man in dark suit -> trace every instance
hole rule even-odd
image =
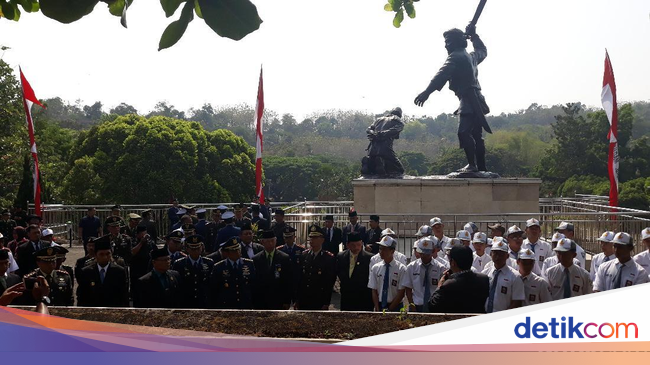
[[[146,209],[141,212],[142,221],[139,223],[147,228],[147,232],[154,242],[158,241],[158,235],[156,222],[153,219],[153,209]]]
[[[362,249],[364,248],[360,233],[349,233],[347,240],[347,249],[337,255],[337,275],[340,281],[341,301],[340,307],[342,311],[372,311],[374,307],[372,299],[372,293],[368,286],[370,266],[370,260],[373,255]]]
[[[12,286],[21,282],[21,278],[17,275],[12,273],[7,272],[10,264],[9,259],[9,251],[0,249],[0,296],[8,288]]]
[[[261,241],[264,251],[257,253],[253,258],[256,275],[254,294],[253,300],[255,309],[284,310],[289,310],[292,297],[292,269],[291,260],[288,254],[276,249],[276,239],[275,234],[272,230],[267,230],[262,233],[262,237]]]
[[[180,285],[180,278],[178,272],[170,270],[170,259],[168,250],[164,248],[159,249],[155,248],[151,253],[151,257],[153,270],[138,279],[137,293],[134,293],[134,306],[142,308],[178,308],[181,294]]]
[[[128,298],[128,287],[126,269],[112,262],[112,249],[110,236],[107,235],[94,241],[95,249],[95,264],[84,267],[81,271],[81,276],[79,279],[79,286],[77,290],[77,300],[78,306],[95,307],[126,307],[129,305]]]
[[[37,269],[36,258],[34,255],[35,252],[43,248],[48,247],[52,244],[41,240],[41,231],[39,225],[30,225],[27,229],[27,237],[29,241],[22,244],[16,249],[16,260],[19,267],[18,273],[23,276]]]
[[[324,237],[324,230],[316,225],[312,225],[309,229],[310,249],[303,252],[301,263],[302,274],[300,287],[298,293],[298,299],[296,305],[296,309],[303,310],[328,310],[330,304],[333,286],[336,280],[336,257],[331,253],[323,249]]]
[[[175,261],[172,266],[173,270],[179,273],[181,281],[181,287],[182,295],[180,300],[182,308],[208,308],[209,302],[209,286],[210,276],[214,266],[214,261],[209,258],[200,256],[204,250],[204,238],[199,235],[185,237],[185,245],[188,255]]]
[[[429,306],[429,312],[436,313],[485,313],[485,303],[489,295],[489,279],[486,275],[474,273],[471,270],[473,259],[473,255],[471,249],[465,246],[456,246],[451,249],[449,256],[450,260],[450,268],[438,282],[438,287],[433,294]]]
[[[347,244],[347,234],[354,232],[358,232],[361,236],[363,241],[367,242],[366,227],[360,224],[358,214],[354,209],[349,212],[349,222],[350,222],[347,226],[343,228],[343,245]]]
[[[379,253],[379,247],[378,243],[382,237],[382,230],[379,226],[380,218],[378,215],[371,215],[370,217],[369,224],[370,228],[367,232],[366,249],[373,254]]]
[[[252,259],[257,254],[264,251],[264,246],[259,244],[260,243],[253,242],[253,232],[252,227],[250,222],[246,222],[241,228],[241,232],[240,236],[241,242],[241,255],[243,258]]]
[[[328,251],[336,256],[340,251],[340,245],[343,240],[342,235],[342,231],[339,227],[334,227],[334,219],[333,215],[325,215],[325,225],[324,230],[325,238],[325,242],[323,246],[324,250]]]

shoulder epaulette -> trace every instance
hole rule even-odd
[[[281,246],[276,247],[276,249],[280,250],[281,249],[285,247],[285,245],[281,245]]]
[[[307,248],[303,245],[297,244],[293,244],[296,246],[303,249],[303,250]]]
[[[64,274],[68,276],[69,276],[69,273],[67,271],[59,269],[60,270],[55,270],[58,271],[56,272],[60,274]]]
[[[253,261],[252,259],[244,258],[241,259],[245,262],[249,262],[252,263]]]
[[[25,275],[25,277],[29,277],[34,276],[37,274],[38,269],[36,269],[31,272]]]
[[[188,258],[186,257],[188,256],[184,256],[182,257],[181,257],[174,261],[174,265],[176,263],[178,263]]]
[[[212,258],[204,257],[201,259],[206,260],[209,262],[214,262],[214,260]]]
[[[223,259],[221,260],[214,265],[218,265],[226,261],[228,259]]]
[[[326,250],[323,250],[324,253],[332,257],[334,257],[334,254]]]

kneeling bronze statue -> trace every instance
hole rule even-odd
[[[404,127],[402,120],[402,112],[401,108],[397,107],[388,114],[377,119],[366,131],[370,143],[367,149],[368,155],[362,159],[362,175],[367,178],[402,178],[404,174],[404,169],[393,149],[393,141],[398,138]]]

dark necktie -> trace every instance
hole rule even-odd
[[[606,256],[604,260],[604,262],[608,262],[610,258],[608,257],[610,256]]]
[[[569,269],[565,267],[564,271],[565,279],[564,277],[563,292],[563,298],[570,298],[571,296],[570,277]]]
[[[487,309],[487,313],[491,313],[493,312],[494,302],[494,298],[496,290],[498,279],[501,272],[500,268],[499,270],[496,271],[494,278],[491,285],[489,295]]]
[[[425,271],[424,280],[424,293],[423,308],[423,312],[428,312],[428,303],[430,299],[431,294],[430,285],[430,276],[429,272],[430,264],[428,264],[423,266]]]
[[[102,284],[104,283],[105,275],[105,269],[103,268],[101,268],[100,273],[100,279]]]
[[[388,296],[389,280],[389,276],[390,264],[387,263],[385,266],[385,271],[383,284],[382,291],[382,296],[381,301],[382,309],[386,309],[388,306]]]
[[[621,287],[622,275],[622,271],[624,266],[625,268],[625,264],[621,264],[618,269],[615,277],[614,278],[614,289],[617,289]]]
[[[532,244],[531,242],[530,247],[533,252],[534,254],[535,252],[536,244]]]

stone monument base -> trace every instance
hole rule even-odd
[[[353,181],[354,195],[354,206],[357,211],[364,214],[420,214],[453,215],[474,214],[539,213],[539,197],[540,179],[520,178],[481,179],[471,178],[448,178],[444,176],[430,176],[428,177],[406,177],[402,179],[357,179]]]

